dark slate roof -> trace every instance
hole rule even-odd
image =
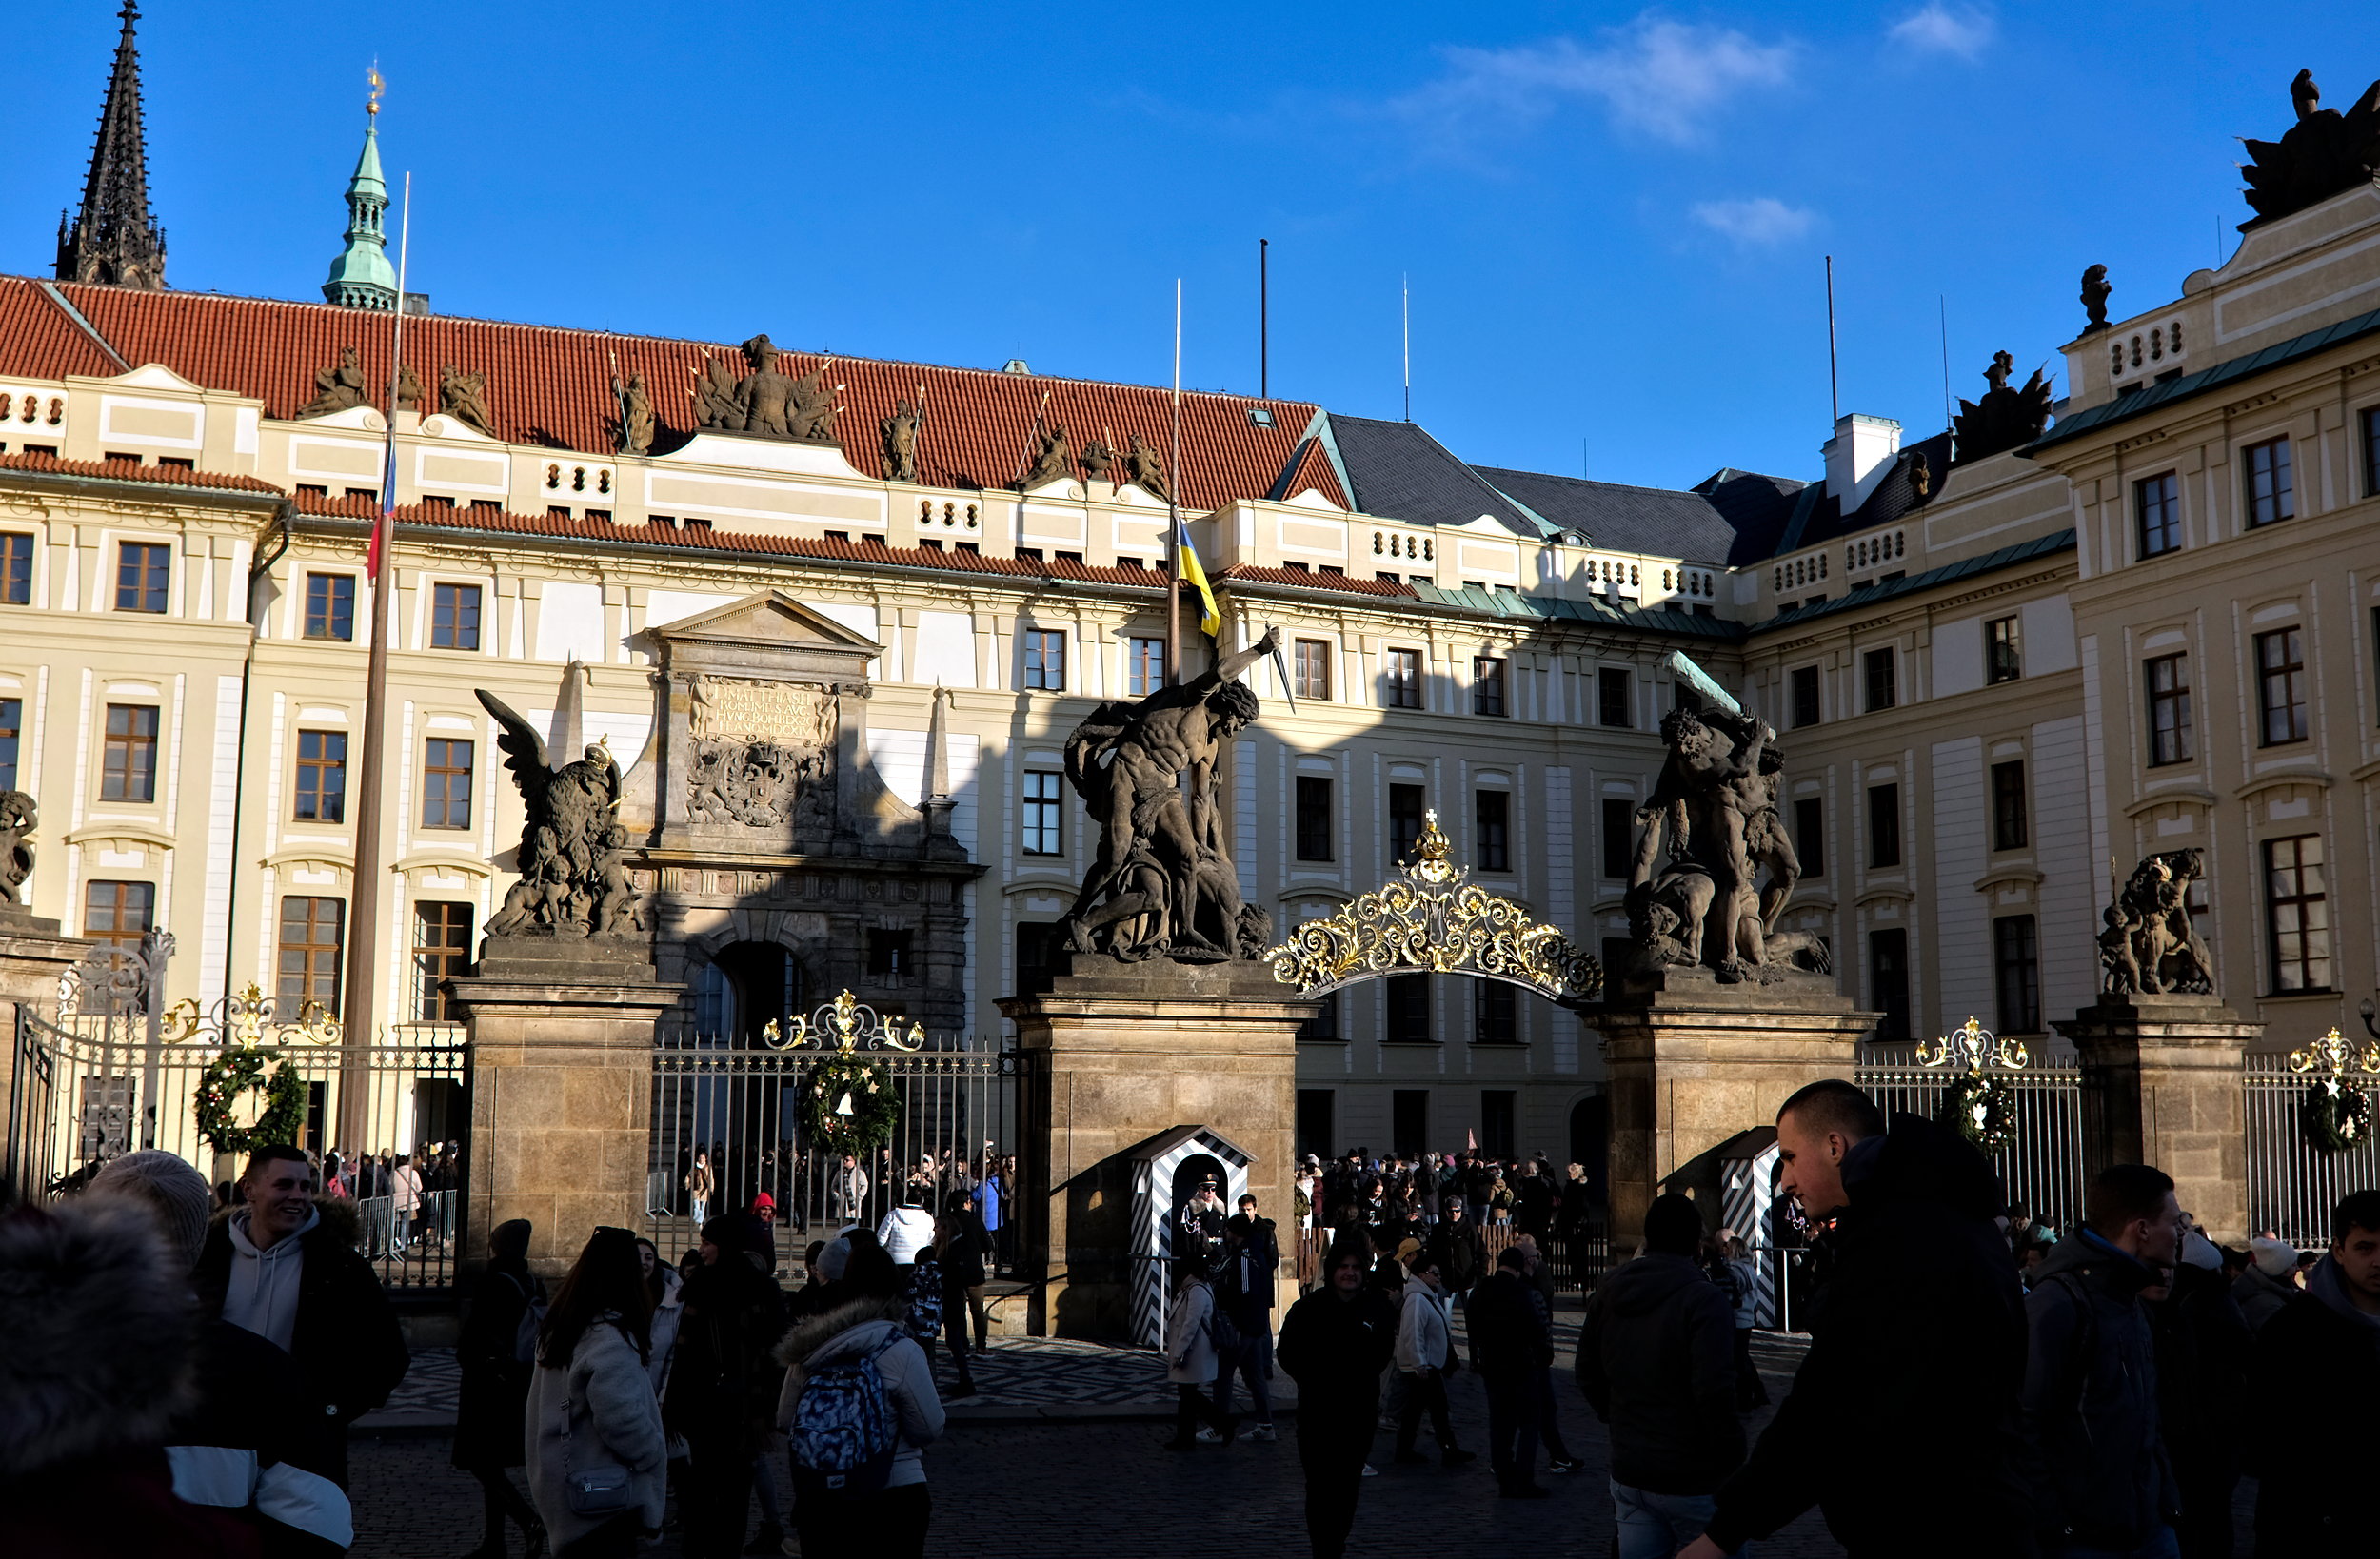
[[[2137,418],[2156,408],[2228,385],[2246,377],[2380,332],[2380,310],[2373,310],[2265,347],[2259,351],[2127,394],[2059,420],[2055,427],[2017,452],[2030,457],[2092,430]]]
[[[1928,464],[1934,491],[1938,492],[1949,469],[1952,437],[1948,430],[1904,447],[1894,458],[1890,468],[1859,508],[1845,516],[1840,510],[1839,501],[1825,496],[1822,483],[1810,489],[1816,495],[1791,544],[1779,547],[1779,552],[1826,543],[1898,521],[1921,506],[1910,483],[1912,456],[1922,453]]]
[[[1498,467],[1473,467],[1497,490],[1556,528],[1583,533],[1595,546],[1702,562],[1725,560],[1735,544],[1735,532],[1706,497],[1698,493],[1629,485]]]
[[[1735,567],[1766,559],[1780,550],[1780,539],[1795,510],[1797,496],[1810,490],[1810,484],[1795,480],[1724,467],[1691,489],[1708,503],[1734,533],[1725,562]]]
[[[1828,615],[1859,608],[1982,574],[2012,567],[2075,547],[2075,531],[2070,528],[1906,578],[1855,589],[1841,597],[1812,605],[1795,607],[1751,628],[1755,633],[1796,625]]]
[[[1352,487],[1355,508],[1368,515],[1423,524],[1463,525],[1486,514],[1517,535],[1534,540],[1548,538],[1551,529],[1510,501],[1416,424],[1350,417],[1333,413],[1320,419]]]

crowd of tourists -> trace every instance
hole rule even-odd
[[[770,1219],[804,1235],[815,1223],[838,1229],[855,1223],[874,1227],[911,1197],[922,1207],[943,1207],[960,1191],[973,1195],[990,1242],[989,1257],[1001,1272],[1015,1266],[1015,1220],[1010,1214],[1019,1186],[1018,1160],[988,1138],[975,1151],[945,1146],[906,1162],[897,1161],[889,1145],[867,1156],[855,1154],[811,1155],[787,1143],[742,1153],[718,1139],[681,1151],[672,1187],[648,1210],[656,1215],[687,1217],[699,1228],[717,1211],[768,1209]]]
[[[1828,1080],[1798,1091],[1779,1111],[1780,1187],[1811,1231],[1800,1315],[1811,1333],[1790,1391],[1755,1441],[1743,1416],[1768,1400],[1752,1354],[1762,1276],[1726,1229],[1712,1229],[1696,1200],[1667,1194],[1651,1205],[1640,1248],[1592,1287],[1577,1339],[1574,1382],[1586,1405],[1607,1426],[1616,1559],[1716,1559],[1754,1551],[1816,1507],[1853,1559],[1886,1555],[2040,1556],[2040,1559],[2230,1559],[2242,1478],[2256,1477],[2254,1553],[2258,1559],[2363,1551],[2362,1478],[2380,1457],[2380,1190],[2354,1193],[2335,1208],[2328,1250],[2299,1253],[2268,1233],[2234,1251],[2216,1246],[2181,1206],[2172,1177],[2149,1165],[2112,1165],[2089,1186],[2079,1225],[2062,1232],[2006,1201],[1985,1156],[1960,1136],[1909,1114],[1887,1119],[1863,1091]],[[1393,1432],[1395,1462],[1427,1463],[1418,1434],[1425,1420],[1451,1472],[1473,1461],[1450,1427],[1447,1381],[1468,1368],[1486,1397],[1488,1458],[1501,1498],[1539,1498],[1539,1454],[1556,1473],[1579,1469],[1560,1442],[1550,1286],[1537,1232],[1560,1230],[1560,1190],[1515,1199],[1537,1226],[1484,1263],[1477,1186],[1494,1187],[1509,1169],[1464,1156],[1376,1164],[1356,1152],[1298,1177],[1300,1214],[1310,1206],[1333,1233],[1314,1289],[1290,1306],[1269,1354],[1297,1384],[1296,1431],[1316,1559],[1339,1559],[1379,1435]],[[1231,1441],[1239,1424],[1215,1384],[1244,1373],[1267,1324],[1236,1274],[1218,1275],[1202,1238],[1203,1212],[1177,1214],[1179,1263],[1166,1361],[1179,1387],[1177,1449]]]

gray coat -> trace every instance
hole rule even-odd
[[[534,1367],[525,1424],[529,1494],[556,1549],[594,1530],[605,1518],[580,1515],[570,1510],[566,1475],[606,1462],[625,1467],[631,1474],[629,1507],[650,1530],[662,1527],[666,1490],[666,1450],[660,1408],[645,1360],[619,1327],[605,1318],[589,1327],[581,1338],[566,1368]]]

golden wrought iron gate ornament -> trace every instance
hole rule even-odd
[[[1276,979],[1306,996],[1320,996],[1363,979],[1407,971],[1467,975],[1518,985],[1570,1006],[1599,1000],[1604,979],[1599,964],[1557,928],[1534,920],[1524,907],[1465,880],[1469,873],[1449,860],[1449,842],[1430,810],[1411,862],[1400,867],[1400,878],[1356,898],[1336,915],[1300,923],[1288,940],[1267,951]]]

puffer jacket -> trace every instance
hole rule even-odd
[[[647,1529],[660,1529],[665,1510],[667,1455],[661,1412],[643,1356],[612,1313],[591,1324],[579,1340],[566,1366],[537,1365],[531,1376],[526,1424],[526,1469],[530,1496],[555,1550],[589,1533],[608,1518],[575,1513],[568,1498],[568,1476],[605,1465],[624,1467],[630,1475],[628,1506]]]
[[[2178,1493],[2163,1439],[2155,1340],[2140,1293],[2153,1275],[2148,1267],[2084,1230],[2059,1242],[2043,1264],[2026,1302],[2029,1346],[2022,1404],[2037,1531],[2046,1545],[2072,1544],[2126,1550],[2141,1546],[2179,1514]]]
[[[1588,1299],[1577,1357],[1577,1381],[1594,1411],[1611,1427],[1612,1476],[1616,1483],[1656,1493],[1686,1496],[1709,1494],[1744,1461],[1745,1440],[1736,1410],[1733,1317],[1726,1295],[1686,1256],[1654,1252],[1613,1270]]]
[[[1449,1295],[1432,1289],[1426,1282],[1417,1280],[1406,1286],[1396,1344],[1395,1360],[1400,1371],[1416,1373],[1434,1369],[1444,1369],[1451,1354],[1451,1315]]]
[[[791,1431],[811,1367],[847,1361],[875,1352],[887,1401],[898,1418],[900,1438],[887,1477],[887,1488],[925,1483],[922,1449],[941,1435],[946,1417],[933,1380],[931,1364],[922,1347],[906,1334],[907,1306],[904,1300],[860,1298],[840,1303],[794,1326],[778,1346],[775,1358],[786,1371],[774,1419],[778,1429]]]

